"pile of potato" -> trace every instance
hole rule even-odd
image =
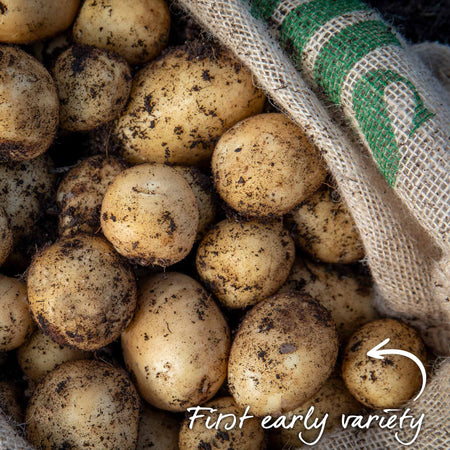
[[[295,124],[269,104],[247,70],[230,53],[213,43],[192,38],[198,28],[172,5],[171,10],[163,0],[100,0],[72,1],[2,0],[0,7],[0,259],[0,407],[15,423],[24,424],[27,438],[38,449],[256,449],[300,446],[298,427],[267,434],[260,425],[260,417],[298,414],[314,405],[318,414],[332,413],[328,429],[338,424],[342,413],[359,412],[366,408],[396,408],[415,395],[422,381],[418,367],[401,355],[372,360],[365,353],[389,336],[391,347],[409,350],[426,362],[425,347],[415,330],[393,319],[379,319],[371,303],[371,280],[362,264],[364,249],[352,219],[337,192],[318,151]],[[242,415],[247,407],[254,418],[241,427],[207,428],[204,417],[191,428],[186,410],[199,405],[215,408],[210,421],[220,414]]]

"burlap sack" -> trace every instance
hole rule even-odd
[[[263,22],[254,18],[241,0],[180,0],[180,4],[251,69],[256,83],[295,121],[302,127],[321,152],[338,184],[340,191],[351,211],[363,239],[368,262],[377,288],[376,303],[380,311],[408,322],[419,328],[428,344],[439,354],[449,354],[450,318],[449,286],[450,262],[448,249],[449,197],[447,138],[443,132],[448,124],[443,100],[448,97],[419,59],[409,50],[397,35],[391,34],[393,48],[375,49],[370,61],[378,70],[380,62],[411,78],[420,98],[419,107],[421,126],[411,133],[411,123],[416,115],[417,99],[413,101],[394,85],[389,95],[392,114],[388,117],[396,127],[394,137],[401,145],[394,146],[396,154],[392,165],[392,154],[374,156],[379,163],[385,157],[391,162],[385,166],[387,178],[378,170],[370,154],[374,151],[364,133],[359,130],[360,142],[348,130],[342,112],[355,124],[356,112],[350,99],[355,82],[363,71],[359,65],[347,74],[349,89],[342,89],[341,100],[342,110],[329,109],[320,102],[307,83],[324,87],[314,75],[315,59],[332,34],[363,17],[379,21],[373,12],[364,10],[361,16],[334,20],[323,39],[317,33],[309,44],[309,55],[299,61],[306,83]],[[450,396],[450,361],[444,360],[438,366],[420,400],[409,405],[416,414],[425,413],[426,419],[418,440],[409,448],[426,449],[444,449],[448,440],[447,419]],[[384,431],[375,428],[364,432],[343,431],[322,439],[317,448],[393,449],[402,448],[394,438],[394,430]],[[30,448],[7,424],[0,413],[0,449],[26,449]],[[277,15],[271,21],[272,25],[281,24],[291,8],[307,2],[270,0],[269,7],[278,6]],[[439,75],[445,82],[445,71],[437,69]],[[435,114],[428,117],[425,110]],[[396,195],[388,182],[395,188]]]

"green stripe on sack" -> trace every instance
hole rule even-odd
[[[273,14],[275,10],[282,0],[251,0],[251,13],[254,17],[261,18],[266,20],[270,18]]]
[[[409,138],[427,120],[435,115],[426,108],[415,86],[406,78],[390,70],[375,70],[362,77],[357,83],[353,92],[353,107],[360,129],[364,134],[375,159],[381,171],[390,185],[394,187],[400,158],[398,145],[388,113],[385,95],[386,88],[393,83],[402,83],[415,101],[414,115],[409,132]]]
[[[390,45],[401,46],[400,42],[389,26],[378,20],[369,20],[352,25],[344,29],[338,34],[332,37],[328,42],[320,51],[315,63],[314,72],[314,78],[317,84],[321,86],[325,92],[334,103],[340,104],[340,98],[343,81],[354,65],[370,52],[382,46]]]
[[[367,10],[369,9],[368,5],[359,0],[337,0],[333,1],[327,0],[312,0],[299,5],[290,12],[282,24],[280,30],[280,40],[284,45],[292,56],[299,69],[300,67],[303,49],[309,40],[318,29],[332,19],[339,16],[356,11]]]

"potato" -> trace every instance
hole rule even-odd
[[[75,41],[81,44],[86,44],[113,51],[121,55],[132,65],[145,63],[155,58],[167,44],[170,27],[170,15],[166,3],[162,0],[86,0],[82,7],[74,25],[73,33]]]
[[[171,411],[185,411],[188,407],[201,404],[212,398],[221,386],[226,376],[228,354],[230,343],[230,334],[228,326],[219,308],[199,283],[185,275],[173,272],[158,274],[149,278],[140,286],[137,312],[132,322],[122,335],[122,344],[124,359],[128,369],[133,375],[139,390],[144,399],[156,407]]]
[[[64,129],[72,131],[85,131],[93,129],[116,118],[124,108],[130,94],[132,78],[130,68],[125,60],[114,54],[94,47],[77,45],[69,48],[58,57],[53,68],[53,73],[61,106],[60,115],[60,126]]]
[[[0,42],[4,42],[18,44],[23,44],[42,39],[52,36],[64,30],[70,26],[74,20],[81,0],[65,0],[62,2],[59,0],[3,0],[0,4]]]
[[[287,424],[292,420],[294,415],[306,416],[311,406],[314,406],[314,412],[307,421],[309,425],[316,419],[321,422],[326,414],[329,414],[326,420],[325,433],[341,426],[341,420],[342,414],[361,414],[363,407],[350,393],[341,378],[337,376],[332,376],[326,382],[320,390],[313,397],[296,409],[286,414],[288,419]],[[303,445],[299,438],[299,432],[305,442],[313,443],[319,436],[319,429],[306,429],[305,422],[297,420],[293,428],[280,428],[280,441],[283,448],[297,447]]]
[[[248,405],[251,413],[258,416],[277,415],[294,410],[310,398],[322,387],[334,368],[338,351],[338,341],[335,326],[328,311],[306,294],[296,293],[285,293],[270,297],[257,304],[246,314],[235,336],[230,353],[228,369],[228,383],[230,391],[238,405],[244,408]]]
[[[242,428],[239,427],[239,418],[243,416],[244,411],[236,404],[232,397],[224,397],[220,398],[216,398],[203,406],[216,410],[212,412],[202,410],[198,413],[206,416],[195,420],[192,429],[190,427],[191,420],[190,419],[190,413],[184,421],[180,432],[179,441],[179,446],[180,450],[204,449],[221,449],[225,450],[232,449],[261,450],[266,448],[264,432],[257,418],[244,420]],[[218,422],[220,413],[223,415],[218,426],[211,428],[207,428]],[[230,415],[225,418],[224,415]]]
[[[12,419],[15,423],[22,423],[24,414],[22,408],[20,400],[21,392],[17,385],[11,381],[0,381],[0,414],[4,414],[8,418]]]
[[[62,345],[68,345],[81,350],[91,351],[107,345],[118,338],[133,316],[136,304],[136,288],[134,275],[106,241],[100,238],[80,234],[74,238],[61,239],[37,254],[29,269],[27,282],[30,307],[34,317],[43,332],[47,334],[56,342]]]
[[[335,323],[341,343],[345,343],[354,332],[365,323],[376,319],[378,315],[372,304],[372,287],[370,277],[360,274],[356,275],[351,271],[344,268],[335,268],[298,257],[293,266],[289,276],[279,292],[301,291],[310,295],[329,310]]]
[[[0,275],[0,351],[10,351],[15,349],[22,345],[31,334],[34,328],[34,324],[29,311],[27,299],[27,293],[26,284],[20,280],[2,275]]]
[[[0,164],[0,203],[4,208],[9,219],[11,228],[15,241],[24,236],[28,235],[32,232],[33,226],[40,216],[47,203],[53,194],[53,187],[55,179],[53,163],[45,154],[32,160],[5,164]]]
[[[125,111],[117,121],[113,133],[119,142],[125,157],[132,163],[152,162],[191,165],[208,160],[212,153],[214,142],[228,128],[245,117],[261,112],[264,102],[264,96],[253,84],[250,72],[224,52],[208,50],[196,54],[186,47],[172,49],[160,58],[147,65],[135,76],[130,100]]]
[[[32,381],[37,383],[43,377],[57,366],[66,362],[90,358],[91,354],[87,352],[81,351],[64,346],[52,341],[50,337],[37,330],[33,334],[28,341],[18,348],[17,353],[17,359],[20,367],[25,375]]]
[[[196,198],[199,210],[199,221],[196,239],[200,240],[205,234],[210,225],[213,223],[216,216],[216,204],[214,195],[209,178],[201,172],[195,167],[189,167],[175,166],[174,169],[185,178],[192,190]]]
[[[139,407],[139,398],[134,387],[123,370],[101,362],[81,360],[60,365],[46,376],[35,390],[26,410],[27,436],[31,443],[41,449],[69,448],[74,449],[135,449],[138,431]]]
[[[178,450],[178,439],[180,424],[177,416],[167,412],[155,409],[145,405],[140,414],[139,431],[136,450]]]
[[[107,190],[101,207],[101,223],[104,234],[120,254],[144,266],[155,264],[166,267],[182,260],[190,251],[194,243],[198,227],[198,207],[196,199],[187,181],[173,169],[163,165],[142,164],[126,170],[116,177]]]
[[[355,224],[344,203],[335,199],[336,192],[329,188],[323,187],[301,204],[290,216],[293,225],[293,236],[298,246],[312,256],[324,262],[345,264],[356,262],[364,257],[364,250],[361,239]]]
[[[398,349],[410,352],[426,364],[426,350],[423,342],[418,334],[413,328],[393,319],[381,319],[366,324],[353,334],[348,343],[344,352],[342,367],[342,375],[347,387],[354,397],[366,406],[383,409],[400,407],[414,395],[421,386],[422,378],[420,370],[416,363],[409,358],[398,355],[383,355],[385,359],[376,359],[368,356],[367,352],[386,339],[391,339],[381,350],[392,349]]]
[[[59,231],[62,236],[72,236],[79,232],[95,233],[101,230],[100,219],[100,211],[102,201],[108,187],[117,175],[125,169],[125,165],[116,158],[109,156],[97,155],[84,159],[69,171],[59,185],[56,200],[60,211],[59,222]]]
[[[12,230],[10,225],[10,221],[3,207],[0,207],[0,267],[4,263],[8,256],[12,248],[13,244],[13,235]]]
[[[42,64],[19,48],[4,45],[0,45],[0,161],[19,161],[32,159],[45,152],[52,143],[56,133],[59,117],[59,103],[55,85],[50,75]]]
[[[294,244],[288,233],[284,230],[280,222],[264,223],[253,221],[239,223],[229,220],[224,220],[209,231],[199,246],[197,252],[196,261],[197,271],[204,282],[223,304],[231,308],[242,308],[254,304],[275,293],[285,281],[293,264],[295,256]]]
[[[313,145],[300,128],[282,114],[276,113],[268,113],[250,117],[236,124],[221,137],[215,148],[212,159],[212,170],[217,190],[225,202],[241,214],[245,216],[263,217],[268,216],[281,216],[288,212],[318,189],[326,177],[325,167]]]

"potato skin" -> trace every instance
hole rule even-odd
[[[316,393],[322,386],[333,370],[338,352],[338,341],[334,323],[329,312],[317,302],[305,294],[295,293],[285,293],[270,297],[257,304],[246,314],[235,336],[230,353],[228,369],[228,383],[230,391],[238,405],[242,407],[250,406],[250,412],[258,416],[271,415],[275,416],[297,408]]]
[[[24,413],[20,402],[21,392],[18,386],[14,382],[7,380],[9,381],[0,381],[0,413],[11,419],[18,424],[23,422]]]
[[[178,450],[178,438],[180,426],[180,421],[176,415],[144,405],[140,415],[138,440],[136,450]]]
[[[166,3],[162,0],[86,0],[82,7],[74,25],[73,34],[76,43],[91,45],[118,53],[132,65],[145,63],[155,58],[167,44],[170,27],[170,14]]]
[[[206,417],[196,420],[191,430],[189,427],[190,421],[188,416],[184,421],[181,428],[179,438],[179,446],[180,450],[202,449],[217,449],[226,450],[231,449],[262,450],[266,448],[264,431],[260,425],[259,420],[255,418],[245,420],[241,429],[238,422],[244,411],[236,404],[232,397],[223,397],[212,400],[203,406],[218,410],[212,413],[202,411],[201,414],[205,414]],[[228,431],[225,427],[226,424],[229,428],[233,423],[233,417],[221,420],[219,427],[210,429],[206,428],[206,420],[209,416],[209,425],[216,423],[220,415],[233,414],[236,418],[236,426]]]
[[[64,30],[70,26],[74,20],[81,0],[2,0],[0,11],[0,42],[4,42],[18,44],[24,44],[52,36]]]
[[[21,237],[30,234],[34,225],[40,216],[45,203],[50,199],[53,194],[53,188],[55,180],[55,176],[52,172],[54,167],[52,162],[47,155],[43,155],[28,161],[0,164],[0,203],[4,208],[9,219],[15,242]]]
[[[123,163],[116,158],[110,156],[96,155],[83,160],[70,170],[65,176],[59,185],[56,197],[57,204],[60,211],[59,222],[59,231],[62,236],[74,236],[77,232],[95,233],[101,230],[100,221],[100,211],[102,201],[107,189],[112,182],[126,167]]]
[[[80,351],[69,347],[63,346],[53,341],[39,330],[36,330],[27,342],[17,349],[17,359],[20,367],[25,375],[33,382],[37,382],[58,365],[66,362],[84,359],[89,359],[91,355],[89,352]]]
[[[337,192],[327,187],[323,187],[312,195],[289,215],[293,228],[293,237],[299,247],[314,257],[324,262],[346,264],[356,262],[364,257],[364,248],[354,221],[343,202],[334,199]]]
[[[215,148],[212,159],[212,171],[218,192],[225,202],[241,214],[248,217],[280,216],[290,211],[320,187],[326,176],[326,171],[317,151],[300,128],[281,113],[267,113],[250,117],[241,121],[222,135]]]
[[[0,207],[0,267],[4,263],[8,256],[12,248],[13,244],[13,235],[9,219],[3,207]]]
[[[0,45],[0,161],[19,161],[32,159],[45,152],[52,143],[56,133],[59,119],[59,103],[55,85],[50,75],[41,63],[19,48],[4,45]]]
[[[123,370],[101,362],[83,360],[63,364],[47,375],[36,388],[26,410],[27,436],[30,442],[41,449],[68,448],[79,449],[84,448],[101,449],[130,450],[135,449],[138,431],[139,405],[139,398],[136,390]]]
[[[125,158],[132,163],[152,162],[185,165],[192,165],[208,160],[212,153],[214,142],[228,128],[240,120],[253,114],[261,112],[264,102],[264,95],[254,87],[250,72],[221,50],[203,54],[196,55],[186,48],[177,47],[169,51],[160,58],[148,64],[135,76],[130,101],[121,117],[117,120],[113,133],[122,147]]]
[[[338,267],[313,262],[299,256],[294,263],[290,274],[285,283],[278,292],[280,293],[294,291],[304,292],[318,301],[329,310],[336,325],[341,344],[345,344],[353,333],[365,323],[377,319],[378,315],[372,304],[372,283],[370,277],[360,274],[356,275],[346,267]]]
[[[134,319],[122,335],[122,344],[124,359],[128,369],[133,375],[140,393],[146,401],[155,406],[170,411],[185,411],[188,407],[202,404],[214,396],[225,379],[230,341],[230,334],[228,326],[219,308],[198,282],[183,274],[173,272],[158,274],[149,278],[140,286],[138,306]]]
[[[416,363],[407,357],[396,355],[384,355],[384,359],[377,359],[367,356],[367,352],[387,338],[391,339],[382,349],[401,349],[414,354],[426,365],[426,351],[423,341],[415,330],[411,327],[393,319],[381,319],[366,324],[353,334],[345,348],[342,365],[342,375],[347,387],[354,397],[366,406],[383,409],[400,407],[414,395],[420,387],[422,382],[421,373]]]
[[[30,307],[33,316],[43,332],[49,335],[57,343],[88,351],[99,349],[117,339],[132,318],[136,304],[136,287],[134,275],[104,239],[81,234],[73,238],[61,239],[39,253],[33,261],[29,269],[27,282]]]
[[[118,175],[107,190],[103,200],[101,211],[101,222],[103,233],[120,254],[143,266],[154,264],[166,267],[182,260],[190,251],[194,243],[198,227],[198,207],[196,199],[187,181],[172,168],[158,164],[142,164],[128,169]]]
[[[64,129],[71,131],[88,131],[113,120],[121,113],[128,99],[131,89],[131,71],[126,61],[117,55],[107,51],[88,46],[81,46],[75,45],[64,51],[57,59],[53,68],[53,75],[58,90],[58,94],[61,106],[60,111],[60,126]]]
[[[2,275],[0,275],[0,352],[9,351],[16,349],[24,343],[34,330],[34,324],[28,306],[26,284],[20,280]]]
[[[295,257],[295,248],[292,240],[280,222],[262,223],[257,221],[237,222],[230,220],[225,220],[220,222],[208,232],[198,247],[196,259],[197,270],[203,281],[224,305],[231,308],[242,308],[254,304],[275,293],[282,285],[288,276]]]

